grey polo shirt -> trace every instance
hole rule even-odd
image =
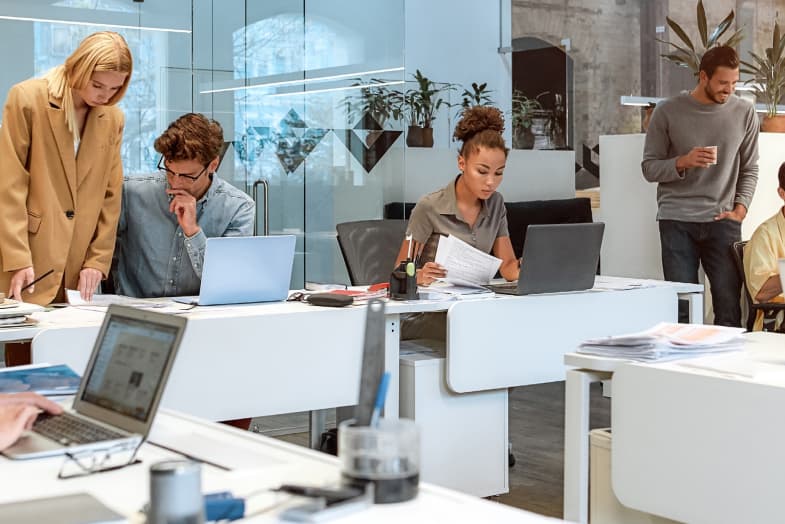
[[[473,228],[468,225],[458,209],[455,188],[457,177],[445,187],[421,198],[413,210],[408,223],[407,234],[411,234],[416,242],[425,244],[420,260],[423,264],[434,259],[440,236],[453,235],[474,247],[486,253],[491,253],[496,238],[509,236],[504,200],[501,194],[495,192],[486,200],[481,201],[481,209]]]

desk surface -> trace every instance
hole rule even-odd
[[[785,483],[785,417],[781,416],[785,398],[785,335],[772,333],[748,333],[744,351],[650,365],[625,363],[618,366],[613,376],[613,417],[612,476],[615,494],[624,505],[675,520],[693,523],[763,523],[785,521],[785,507],[782,503],[782,487]]]
[[[286,496],[264,492],[283,483],[291,483],[326,486],[335,485],[339,478],[339,464],[336,458],[280,441],[164,410],[159,413],[149,441],[198,455],[205,449],[215,450],[211,457],[230,470],[204,464],[202,470],[203,492],[229,490],[238,495],[258,494],[248,499],[248,512],[258,511],[280,502],[284,504],[247,521],[253,522],[274,522],[276,514],[291,503]],[[148,468],[151,463],[179,455],[148,442],[140,450],[141,464],[122,469],[69,480],[57,480],[57,473],[63,459],[59,457],[26,461],[12,461],[0,456],[0,503],[86,491],[119,513],[129,516],[131,522],[142,522],[138,511],[148,499]],[[331,521],[339,524],[421,522],[484,522],[534,524],[556,522],[552,519],[427,484],[421,484],[419,497],[407,503],[374,506],[364,511]]]

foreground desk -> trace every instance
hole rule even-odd
[[[565,410],[564,517],[567,521],[588,522],[589,478],[589,387],[591,383],[612,379],[613,484],[615,493],[622,503],[635,509],[684,522],[767,522],[784,520],[785,512],[778,503],[785,470],[785,456],[780,451],[785,434],[785,426],[776,414],[785,399],[785,334],[746,333],[745,352],[706,357],[724,362],[738,360],[739,375],[718,373],[689,367],[691,359],[657,364],[642,364],[624,360],[572,353],[565,356],[565,364],[576,367],[567,372]],[[749,376],[750,361],[774,362],[758,382]],[[779,485],[773,479],[765,480],[766,475],[775,476]],[[771,514],[772,505],[781,509]],[[768,513],[769,518],[755,519]],[[722,368],[733,369],[726,362]]]
[[[653,365],[623,364],[614,372],[612,416],[612,478],[614,492],[623,504],[632,508],[682,522],[701,524],[769,523],[785,521],[782,491],[785,484],[785,418],[781,415],[785,404],[785,334],[748,333],[744,352]]]
[[[270,507],[270,510],[242,522],[280,522],[275,516],[289,504],[303,501],[264,491],[286,483],[316,485],[336,485],[339,479],[339,466],[336,458],[290,444],[168,411],[162,409],[155,423],[148,443],[144,444],[139,454],[143,464],[79,478],[64,480],[56,479],[63,457],[24,461],[12,461],[0,456],[0,503],[81,492],[88,492],[117,512],[128,516],[131,522],[144,522],[138,511],[148,500],[148,469],[152,462],[180,456],[158,445],[199,456],[205,454],[220,467],[204,464],[202,468],[202,484],[204,492],[231,490],[236,496],[256,495],[248,499],[248,514]],[[532,524],[545,524],[557,521],[497,503],[421,483],[419,496],[412,501],[396,504],[380,505],[331,521],[339,524],[421,522],[482,522]],[[283,506],[272,507],[283,500]]]

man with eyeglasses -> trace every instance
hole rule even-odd
[[[248,195],[215,175],[224,141],[220,124],[200,114],[190,113],[177,118],[154,143],[155,150],[162,155],[158,164],[159,172],[151,175],[126,177],[124,181],[121,217],[119,222],[113,273],[116,293],[136,297],[151,297],[199,295],[206,239],[211,237],[252,236],[255,217],[255,204]]]

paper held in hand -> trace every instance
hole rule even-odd
[[[458,285],[468,285],[481,286],[489,283],[500,267],[502,260],[479,250],[454,236],[449,236],[440,238],[434,261],[444,267],[447,271],[447,277],[441,280]]]

